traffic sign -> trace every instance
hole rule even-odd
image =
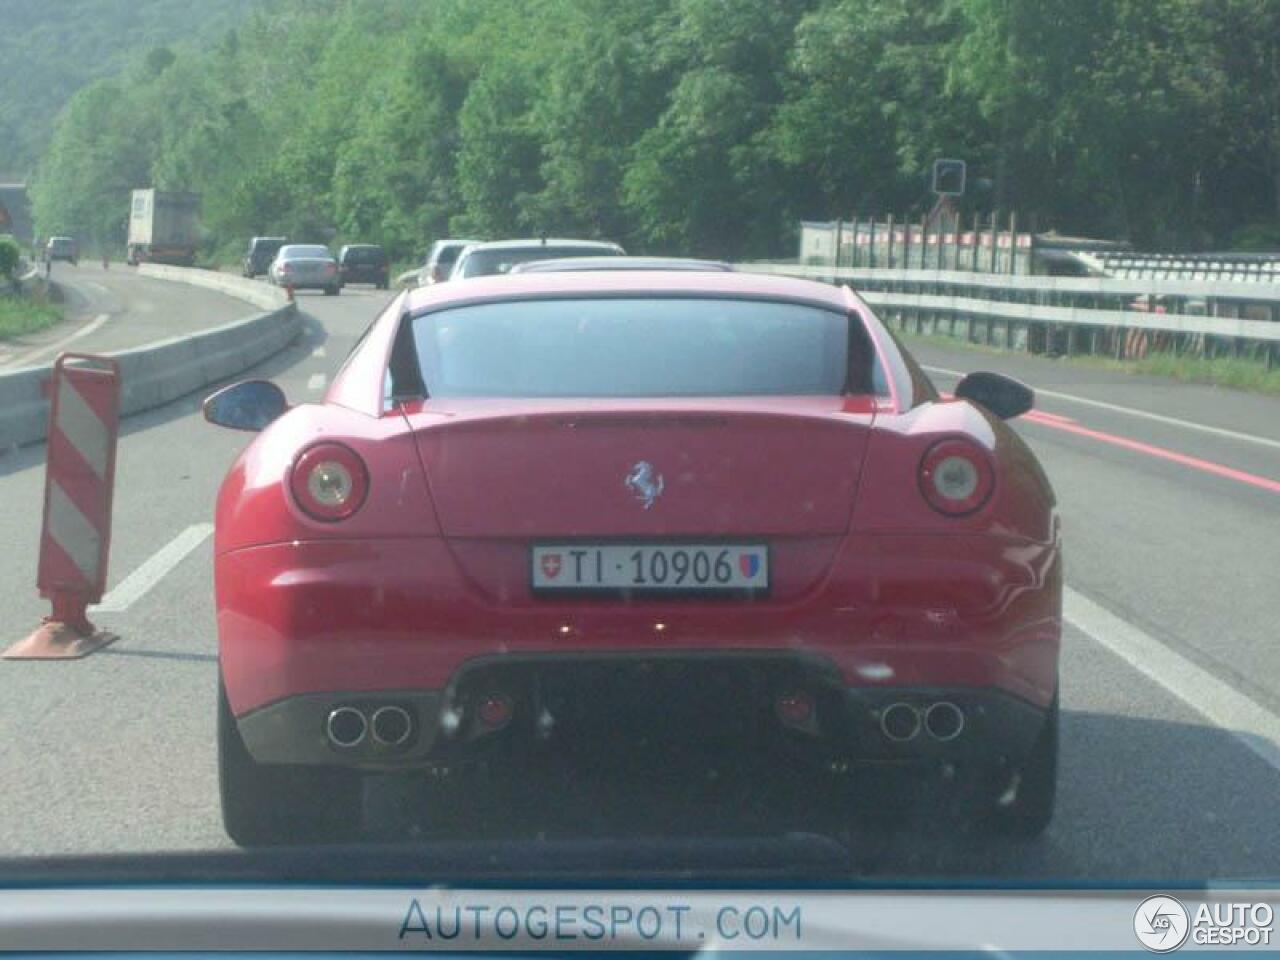
[[[966,170],[966,162],[958,159],[937,159],[934,164],[933,171],[932,192],[939,196],[962,196],[965,190]]]

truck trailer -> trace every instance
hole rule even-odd
[[[132,202],[127,242],[127,260],[130,265],[149,262],[186,266],[194,265],[199,238],[200,194],[152,189],[135,189],[132,193]]]

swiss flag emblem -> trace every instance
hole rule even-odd
[[[548,579],[555,579],[558,575],[562,566],[561,554],[552,554],[548,553],[541,556],[540,560],[540,564],[542,572]]]

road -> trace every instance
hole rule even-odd
[[[65,262],[54,263],[51,279],[63,290],[66,321],[40,332],[0,341],[0,372],[50,362],[60,351],[109,352],[199,331],[246,316],[246,302],[212,292],[195,298],[186,289],[167,282],[138,276],[134,270],[118,262],[105,271],[99,262],[82,261],[75,266]]]
[[[1062,679],[1063,734],[1059,810],[1046,837],[1031,844],[982,841],[938,827],[892,836],[855,837],[851,870],[882,877],[1121,882],[1274,876],[1280,857],[1273,802],[1280,788],[1280,644],[1275,643],[1280,612],[1280,401],[1029,359],[920,345],[917,352],[943,390],[953,387],[955,372],[983,368],[1013,372],[1041,389],[1038,412],[1017,423],[1056,485],[1063,517],[1069,585]],[[0,827],[0,855],[226,848],[218,812],[214,737],[215,653],[209,525],[216,485],[246,437],[204,425],[195,396],[129,421],[120,445],[108,611],[95,618],[123,639],[84,661],[64,663],[0,662],[0,773],[9,810]],[[0,580],[10,601],[0,613],[1,636],[15,639],[30,632],[46,609],[33,589],[43,452],[36,447],[0,461],[0,501],[31,507],[0,513],[0,541],[18,546],[0,555]],[[315,398],[388,294],[350,289],[337,299],[300,294],[300,306],[311,318],[304,340],[257,371],[278,381],[294,402]],[[209,294],[187,291],[193,309]]]

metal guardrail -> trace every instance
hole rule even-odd
[[[1204,353],[1261,354],[1270,370],[1277,364],[1280,340],[1280,286],[1250,282],[977,274],[957,271],[858,269],[771,263],[737,264],[744,271],[849,283],[869,305],[904,328],[913,324],[918,332],[946,332],[957,336],[956,323],[964,323],[963,338],[1046,353],[1105,352],[1124,358],[1158,349]],[[1133,309],[1134,300],[1146,309]]]

